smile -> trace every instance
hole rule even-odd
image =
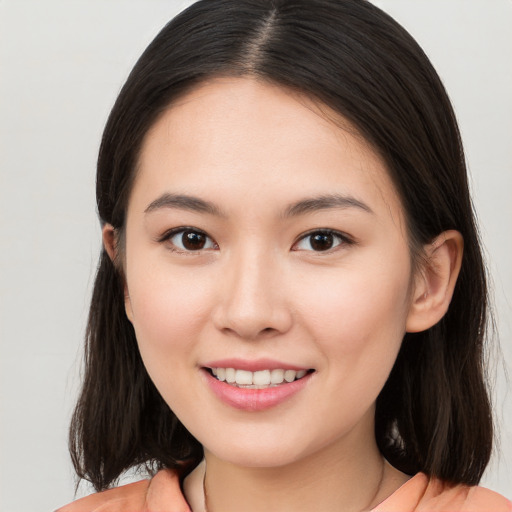
[[[308,370],[276,369],[266,369],[252,372],[247,370],[231,368],[220,368],[210,368],[211,373],[220,381],[236,387],[250,389],[264,389],[281,385],[284,383],[290,383],[303,378],[308,372]]]
[[[313,368],[309,370],[301,368],[280,368],[274,363],[270,364],[271,368],[265,369],[263,361],[256,364],[239,362],[240,366],[252,367],[253,372],[249,369],[237,368],[227,362],[223,364],[219,363],[202,367],[205,382],[216,397],[225,404],[236,409],[253,412],[267,410],[286,402],[306,388],[316,372]]]

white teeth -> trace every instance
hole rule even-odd
[[[264,370],[262,371],[257,371],[253,373],[252,378],[252,384],[262,386],[266,385],[266,386],[270,385],[271,381],[271,374],[270,370]]]
[[[254,372],[231,368],[211,368],[212,373],[220,381],[226,381],[227,383],[242,387],[261,388],[279,385],[285,382],[290,383],[297,379],[301,379],[307,374],[307,370],[301,370],[297,371],[293,370],[276,369],[270,370],[262,370]]]
[[[293,382],[294,379],[295,381],[296,374],[297,372],[293,370],[286,370],[284,373],[284,379],[288,382]]]
[[[249,385],[253,384],[252,379],[252,372],[243,370],[236,370],[235,376],[235,380],[238,385]]]
[[[275,369],[270,372],[271,383],[274,384],[281,384],[284,380],[284,370],[280,369]]]
[[[231,368],[227,368],[225,371],[226,381],[229,383],[235,383],[236,379],[236,374],[235,369]]]

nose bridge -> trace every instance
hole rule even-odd
[[[252,339],[265,334],[284,332],[290,327],[291,319],[284,293],[279,257],[270,250],[266,250],[255,243],[248,243],[233,252],[226,262],[223,279],[222,294],[218,305],[217,320],[217,327],[223,330],[237,333],[241,338]]]

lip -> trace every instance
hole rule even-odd
[[[283,403],[304,389],[308,384],[314,372],[307,374],[303,377],[290,383],[284,383],[277,386],[263,389],[251,389],[235,387],[220,381],[203,368],[202,373],[209,387],[216,396],[224,403],[236,409],[255,412],[262,411],[275,407]],[[293,367],[288,367],[279,366],[271,369],[296,369]],[[235,368],[242,369],[246,369],[236,365]],[[222,364],[214,367],[226,367]],[[270,369],[268,365],[263,369]],[[259,371],[257,369],[248,371]]]
[[[275,360],[269,359],[246,360],[238,358],[229,358],[231,359],[226,359],[211,361],[200,366],[211,368],[232,368],[254,372],[258,371],[279,369],[300,371],[301,370],[308,370],[309,368],[294,365]]]

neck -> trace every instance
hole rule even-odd
[[[384,462],[371,435],[371,443],[366,435],[363,445],[353,438],[349,444],[344,440],[331,444],[312,455],[280,467],[242,467],[220,459],[206,450],[206,474],[203,465],[195,473],[195,483],[201,482],[201,473],[204,474],[204,497],[198,498],[199,491],[195,493],[195,499],[190,500],[194,512],[204,510],[208,512],[232,512],[242,510],[246,512],[298,512],[316,510],[327,512],[343,510],[349,512],[368,510],[376,506],[396,490],[408,478]]]
[[[223,472],[217,471],[207,472],[205,481],[206,507],[207,512],[229,512],[243,510],[247,512],[260,512],[264,510],[268,512],[298,512],[316,510],[327,512],[343,510],[348,512],[368,509],[378,491],[383,475],[383,463],[373,471],[360,473],[343,471],[322,471],[317,467],[306,469],[294,465],[278,468],[226,468]]]

